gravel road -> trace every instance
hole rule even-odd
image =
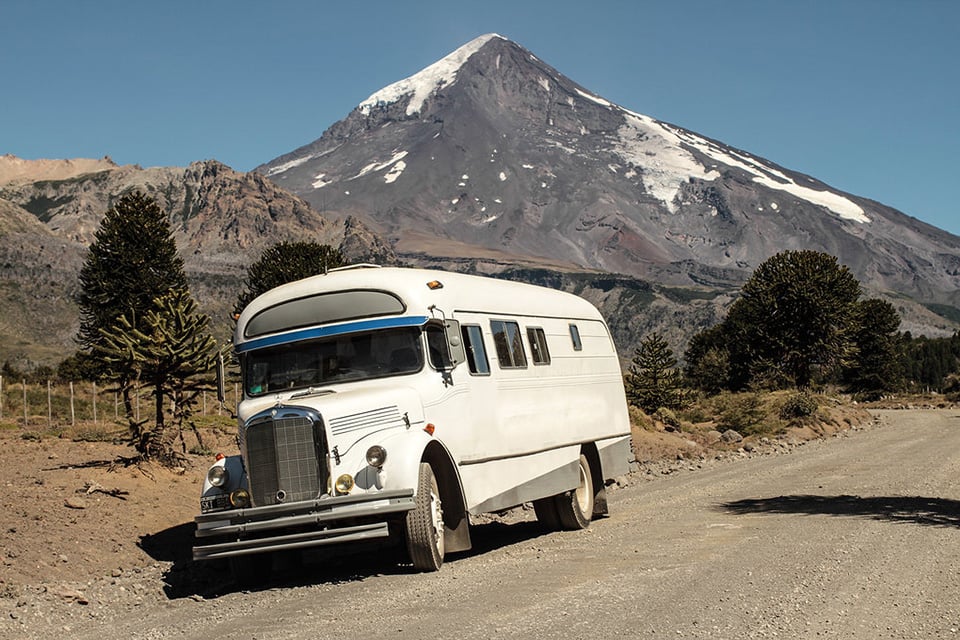
[[[371,558],[336,559],[329,565],[313,564],[306,575],[283,572],[264,591],[236,592],[226,576],[220,589],[192,588],[187,577],[175,580],[158,568],[154,579],[167,582],[167,591],[149,586],[150,573],[140,577],[143,595],[113,607],[101,603],[71,604],[76,615],[0,622],[2,637],[141,638],[321,639],[326,638],[759,638],[960,638],[960,544],[960,420],[959,411],[880,411],[875,426],[793,448],[754,454],[739,461],[706,462],[701,469],[645,478],[635,474],[627,486],[610,492],[611,515],[581,532],[541,534],[530,513],[509,523],[493,522],[474,528],[475,550],[450,558],[438,574],[412,574]]]

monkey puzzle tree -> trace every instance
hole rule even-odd
[[[662,407],[674,410],[682,405],[682,374],[676,367],[677,361],[666,341],[660,334],[654,333],[643,340],[635,351],[626,379],[626,393],[629,403],[651,413]]]
[[[100,331],[105,343],[101,348],[108,362],[115,368],[130,371],[153,387],[155,403],[155,422],[130,420],[132,443],[142,456],[170,464],[178,459],[174,444],[179,439],[182,454],[186,449],[183,434],[184,422],[189,420],[198,394],[206,388],[199,376],[212,370],[216,357],[216,342],[208,332],[209,317],[197,312],[196,304],[186,289],[173,289],[155,300],[153,308],[146,311],[138,327],[124,314],[112,327]],[[172,406],[173,425],[165,421],[165,403],[169,399]],[[198,431],[193,428],[199,444],[203,445]]]
[[[141,456],[150,457],[152,443],[143,436],[144,424],[135,422],[131,391],[144,370],[137,351],[129,348],[119,353],[116,339],[119,334],[150,336],[156,332],[158,304],[170,292],[186,292],[188,288],[182,259],[178,255],[168,218],[155,200],[139,192],[133,192],[120,197],[107,212],[90,247],[79,276],[81,290],[77,298],[80,314],[80,327],[77,338],[82,350],[95,364],[99,374],[116,383],[121,395],[131,431],[131,439]],[[163,415],[158,413],[159,426],[163,427]],[[162,397],[157,397],[158,405],[162,406]]]
[[[172,289],[186,288],[187,283],[183,262],[178,254],[168,219],[155,200],[138,191],[121,196],[107,212],[96,233],[79,275],[80,289],[77,300],[80,311],[80,326],[77,338],[82,350],[101,360],[98,348],[105,343],[101,330],[111,327],[125,314],[135,327],[139,327],[145,312],[153,306],[154,300]]]
[[[855,310],[855,329],[853,336],[856,352],[852,362],[843,370],[843,378],[850,390],[868,396],[876,396],[895,390],[901,386],[903,381],[903,366],[901,362],[899,327],[901,318],[891,303],[878,299],[869,299],[859,302]]]
[[[828,372],[846,363],[852,353],[856,304],[860,294],[860,284],[846,266],[838,264],[837,258],[821,251],[782,251],[761,264],[743,286],[740,296],[732,306],[727,318],[731,363],[745,363],[749,368],[749,377],[755,380],[762,369],[787,378],[801,388],[809,385],[816,367]]]
[[[328,270],[343,266],[344,259],[340,251],[328,245],[323,245],[313,242],[280,242],[264,250],[256,261],[248,267],[244,290],[239,296],[234,308],[234,313],[239,314],[248,303],[266,291],[283,284],[311,276],[324,273]]]

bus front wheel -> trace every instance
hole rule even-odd
[[[414,509],[407,513],[405,523],[407,547],[409,555],[415,569],[421,571],[436,571],[442,565],[445,553],[443,514],[439,490],[433,470],[428,463],[420,463],[418,485]]]

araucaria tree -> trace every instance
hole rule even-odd
[[[702,386],[718,387],[718,374],[726,374],[726,387],[735,390],[750,386],[773,387],[794,385],[801,388],[808,387],[816,374],[826,379],[852,367],[860,366],[859,380],[864,381],[880,366],[861,359],[860,349],[869,349],[900,322],[893,309],[876,302],[860,303],[861,285],[846,266],[840,265],[835,257],[821,251],[783,251],[761,264],[746,282],[724,321],[694,337],[685,355],[690,378]],[[882,322],[870,323],[880,319],[872,315],[882,313]]]
[[[78,339],[82,349],[97,357],[104,340],[101,330],[114,326],[121,316],[126,315],[138,329],[146,311],[152,308],[155,300],[173,289],[185,289],[187,285],[183,262],[178,254],[167,217],[153,199],[137,191],[119,198],[102,221],[79,274],[80,290],[77,300],[80,310],[80,324]]]
[[[258,259],[248,267],[244,290],[239,296],[234,308],[234,313],[239,314],[248,303],[266,291],[283,284],[311,276],[325,273],[327,270],[343,266],[344,258],[339,250],[328,245],[323,245],[313,242],[280,242],[264,250]]]
[[[100,365],[101,374],[118,385],[130,425],[133,442],[142,456],[149,456],[150,452],[139,448],[143,439],[137,435],[144,426],[134,422],[131,391],[143,369],[135,365],[133,357],[118,357],[108,337],[125,325],[128,332],[138,331],[148,336],[153,330],[148,321],[149,313],[157,311],[157,301],[172,291],[188,291],[188,286],[182,260],[178,254],[167,216],[153,199],[138,191],[120,197],[104,217],[92,243],[79,276],[81,289],[77,299],[80,310],[80,325],[78,341],[85,352]]]
[[[740,296],[731,308],[727,321],[732,329],[731,362],[744,361],[772,370],[802,388],[809,386],[815,368],[831,370],[845,363],[851,354],[855,306],[860,295],[860,284],[847,267],[839,265],[836,257],[817,251],[782,251],[759,266],[742,288]]]
[[[900,388],[903,384],[903,370],[900,337],[898,331],[900,323],[900,317],[891,303],[878,299],[868,299],[858,303],[855,310],[855,329],[853,337],[857,355],[843,373],[843,378],[850,390],[868,397],[877,397]]]
[[[126,314],[112,327],[101,331],[105,343],[102,349],[108,362],[117,369],[134,371],[138,377],[153,387],[155,403],[155,423],[150,427],[148,422],[131,422],[133,444],[142,455],[166,463],[176,462],[178,454],[173,445],[179,440],[181,454],[187,450],[183,436],[184,421],[189,421],[197,395],[206,388],[199,377],[212,369],[216,356],[216,343],[208,331],[209,317],[197,312],[196,304],[186,289],[173,289],[154,301],[154,307],[146,311],[138,328]],[[165,422],[165,406],[168,399],[172,407],[173,424]],[[194,434],[202,446],[199,432],[193,427]]]
[[[654,333],[643,340],[635,351],[626,379],[626,394],[629,403],[651,413],[662,407],[670,409],[680,408],[683,400],[682,385],[682,374],[676,367],[677,361],[666,341],[660,334]]]

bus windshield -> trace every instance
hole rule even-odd
[[[403,327],[343,335],[258,349],[243,355],[243,378],[247,395],[254,396],[288,390],[418,372],[423,366],[423,352],[420,327]]]

